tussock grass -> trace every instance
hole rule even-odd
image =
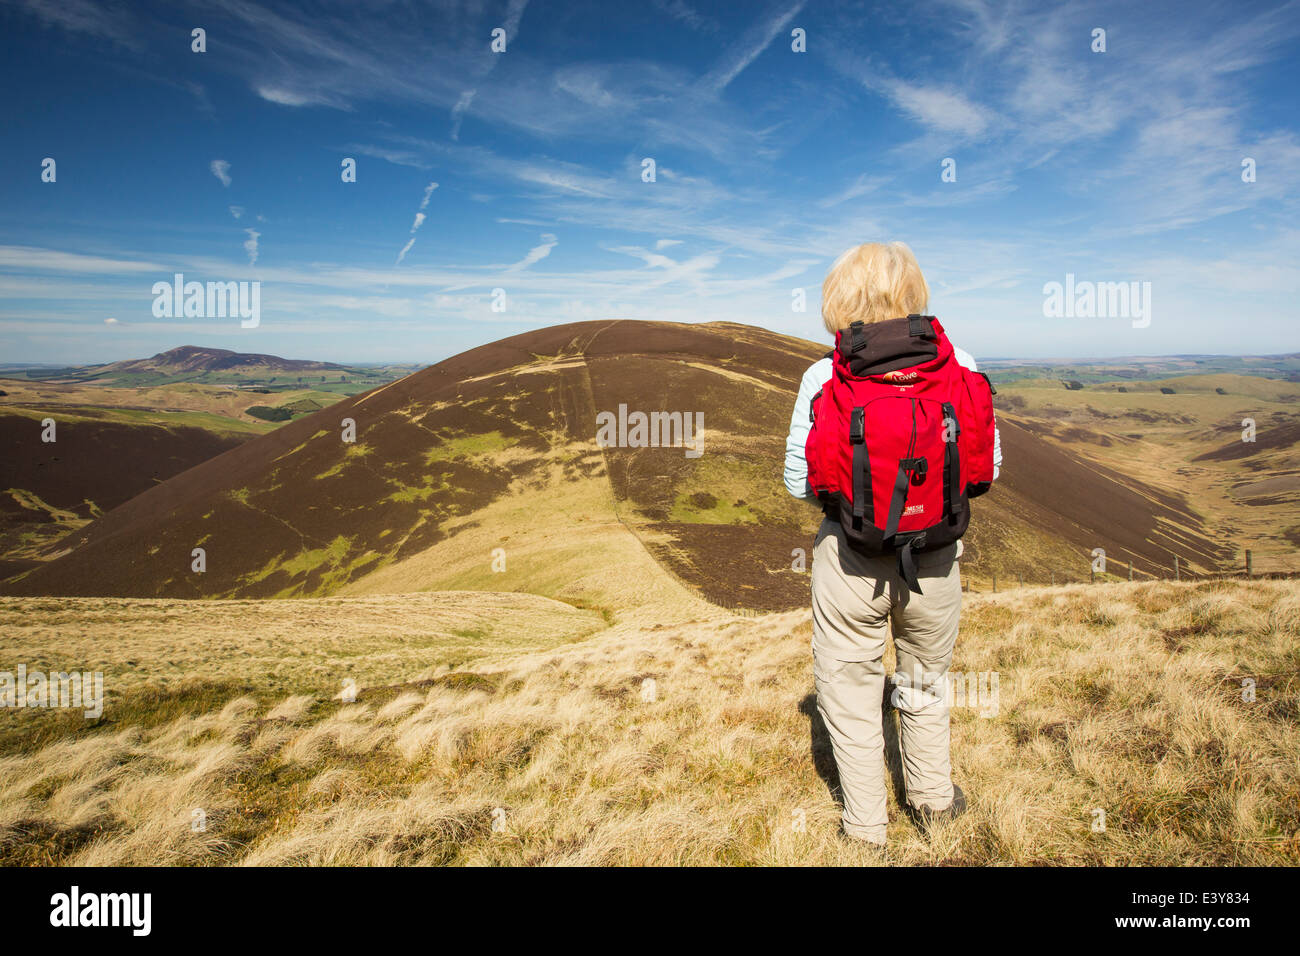
[[[42,739],[0,757],[0,858],[9,863],[119,864],[813,864],[854,865],[872,862],[862,848],[838,838],[834,769],[813,702],[807,612],[739,618],[705,608],[695,618],[660,625],[626,620],[579,644],[495,655],[416,679],[363,684],[353,704],[322,694],[242,694],[186,712],[130,710],[99,730]],[[968,597],[953,670],[1000,674],[997,708],[953,708],[954,773],[971,800],[968,814],[928,835],[898,809],[896,757],[887,863],[903,865],[1294,864],[1300,857],[1300,587],[1287,581],[1079,585]],[[206,831],[190,827],[195,808],[206,813]],[[1105,811],[1105,832],[1092,832],[1095,810]],[[887,714],[887,741],[896,741],[893,714]]]

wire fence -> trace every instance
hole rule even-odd
[[[998,593],[1023,588],[1044,588],[1086,584],[1168,581],[1194,582],[1224,580],[1300,580],[1300,570],[1274,567],[1262,568],[1255,565],[1252,551],[1247,550],[1245,565],[1239,568],[1208,571],[1190,569],[1180,558],[1166,569],[1140,570],[1128,562],[1106,559],[1107,572],[1099,573],[1090,568],[1082,572],[1051,571],[1045,574],[1040,570],[1031,574],[1002,572],[986,575],[981,574],[976,562],[973,567],[967,560],[962,559],[962,590],[969,594]],[[781,612],[731,604],[708,598],[695,586],[674,575],[683,584],[703,600],[736,616],[754,618]],[[1295,564],[1300,565],[1299,555]]]
[[[1167,568],[1137,569],[1133,563],[1107,558],[1099,565],[1106,570],[1099,570],[1096,561],[1084,571],[1054,571],[1029,574],[1014,572],[981,574],[977,563],[963,561],[963,591],[970,593],[991,593],[1026,587],[1053,587],[1080,584],[1164,581],[1261,580],[1283,580],[1300,578],[1300,560],[1292,560],[1293,567],[1257,567],[1252,549],[1246,549],[1243,566],[1234,569],[1194,570],[1176,556]]]

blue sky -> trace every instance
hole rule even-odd
[[[909,4],[653,0],[637,3],[509,2],[112,3],[0,0],[0,72],[5,106],[0,158],[0,362],[104,362],[194,344],[344,362],[429,361],[520,331],[569,321],[621,318],[744,322],[821,341],[820,284],[835,255],[859,241],[901,239],[913,246],[932,287],[931,309],[967,351],[990,358],[1300,351],[1300,114],[1300,4],[1292,3],[985,3],[978,0]],[[251,330],[228,318],[154,318],[152,285],[178,272],[191,281],[261,281],[261,325]],[[1088,282],[1151,282],[1151,324],[1138,328],[1128,318],[1045,318],[1043,285],[1070,275]],[[357,182],[340,181],[343,158],[357,160]],[[192,28],[206,30],[207,52],[191,52]],[[506,312],[492,312],[491,289],[506,289]],[[56,159],[56,182],[41,182],[43,158]],[[496,27],[507,31],[505,53],[488,48]],[[791,310],[794,289],[807,289],[807,312]],[[956,160],[956,182],[940,181],[944,158]],[[656,182],[641,181],[644,158],[656,161]],[[1092,52],[1094,28],[1105,29],[1106,52]],[[791,50],[793,29],[805,31],[807,52]],[[1256,181],[1241,181],[1245,157],[1256,161]]]

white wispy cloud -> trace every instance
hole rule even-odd
[[[900,108],[924,125],[942,132],[956,132],[968,137],[977,136],[986,131],[995,119],[995,113],[978,105],[957,90],[936,85],[922,85],[893,80],[884,84],[886,92]]]
[[[409,232],[411,237],[405,244],[398,254],[395,265],[400,265],[415,242],[415,234],[427,219],[424,211],[429,204],[432,192],[439,187],[437,182],[431,182],[426,186]]]
[[[415,238],[412,236],[404,245],[400,251],[396,259],[395,265],[400,265],[408,253],[415,243]]]
[[[595,136],[614,143],[646,131],[662,142],[721,157],[764,148],[745,122],[744,110],[714,100],[751,63],[803,6],[802,2],[762,17],[729,46],[702,80],[692,70],[661,60],[547,63],[519,40],[526,2],[511,0],[504,12],[482,4],[449,4],[439,11],[446,28],[432,33],[418,7],[388,6],[383,17],[365,21],[234,0],[227,9],[232,18],[226,62],[261,99],[291,108],[320,107],[358,111],[363,103],[406,102],[450,111],[450,142],[458,142],[469,111],[484,123],[501,124],[539,136]],[[488,32],[499,25],[507,30],[509,52],[497,55],[488,49]],[[386,158],[403,165],[412,159],[394,150]],[[441,66],[436,72],[427,69],[431,58]],[[694,95],[681,96],[694,85]]]
[[[672,18],[685,24],[694,30],[705,33],[714,33],[718,31],[719,25],[716,19],[706,16],[682,0],[652,0],[654,7]]]
[[[617,245],[608,247],[611,251],[641,259],[649,268],[670,268],[678,264],[675,260],[658,252],[652,252],[640,246]]]
[[[399,149],[392,149],[374,145],[353,143],[343,148],[342,152],[350,154],[355,153],[381,159],[394,165],[405,166],[413,168],[428,169],[433,165],[416,151]]]
[[[504,30],[507,52],[516,39],[519,31],[519,25],[529,0],[510,0],[504,21],[500,28]],[[471,106],[477,93],[476,87],[462,90],[451,110],[451,121],[450,138],[454,141],[458,140],[464,116]],[[493,52],[485,59],[479,58],[475,75],[481,80],[493,71],[499,61],[500,54]]]
[[[102,275],[159,272],[165,271],[169,267],[155,260],[112,257],[29,246],[0,245],[0,268],[32,272],[49,272],[59,274],[83,274]]]
[[[232,181],[229,173],[231,165],[228,161],[221,159],[214,159],[210,164],[210,170],[215,177],[219,180],[224,187],[229,187]]]
[[[556,235],[547,233],[540,236],[542,242],[531,249],[522,259],[506,268],[506,273],[515,273],[520,272],[539,261],[549,256],[552,250],[556,246],[558,241]]]
[[[766,18],[756,22],[744,31],[734,44],[730,46],[711,71],[700,79],[700,87],[716,94],[721,92],[763,52],[780,34],[784,33],[789,25],[804,7],[806,0],[799,0],[791,6],[776,11]]]
[[[463,91],[456,103],[452,108],[452,123],[450,135],[452,140],[458,140],[464,115],[472,103],[477,90],[472,89]]]
[[[243,243],[243,247],[249,258],[249,265],[252,266],[256,264],[259,253],[259,242],[261,233],[251,228],[247,228],[244,230],[249,238]]]
[[[517,283],[519,278],[527,274],[529,267],[549,256],[552,250],[558,243],[557,237],[550,233],[543,233],[540,237],[542,243],[533,247],[519,260],[513,263],[498,265],[490,265],[470,270],[472,275],[451,280],[440,289],[442,293],[455,292],[474,287],[485,287],[510,278]]]
[[[616,95],[610,87],[609,82],[613,67],[605,64],[578,63],[563,66],[556,71],[553,80],[555,88],[573,97],[582,103],[600,110],[606,110],[629,106],[627,98]]]
[[[884,176],[872,176],[864,173],[856,177],[854,181],[842,190],[824,197],[817,202],[821,208],[830,208],[841,204],[854,198],[874,192],[889,182],[889,178]]]
[[[259,84],[254,89],[257,95],[267,101],[278,105],[290,107],[321,106],[347,111],[353,108],[344,98],[327,94],[318,90],[304,89],[293,89],[275,85]]]
[[[138,50],[142,44],[135,28],[137,24],[130,10],[121,6],[96,3],[91,0],[20,0],[19,6],[48,25],[60,27],[74,33],[81,33],[104,38],[128,48]]]
[[[530,0],[509,0],[503,26],[507,36],[508,41],[513,41],[518,34],[520,22]]]

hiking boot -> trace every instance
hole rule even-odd
[[[850,834],[841,825],[837,831],[840,840],[847,844],[867,849],[871,859],[880,863],[885,863],[887,850],[887,844],[883,842],[878,842]]]
[[[964,793],[960,787],[953,784],[953,798],[949,806],[940,810],[936,810],[927,806],[912,808],[914,816],[923,828],[929,829],[937,825],[948,823],[965,812],[967,805]]]

